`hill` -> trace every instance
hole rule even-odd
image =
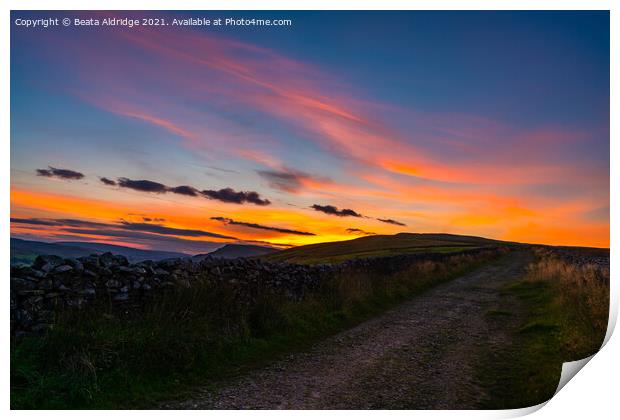
[[[31,264],[38,255],[56,255],[65,258],[75,258],[92,254],[100,254],[106,252],[110,252],[123,255],[131,262],[137,262],[145,260],[159,260],[168,258],[187,257],[187,255],[182,253],[153,250],[145,250],[134,248],[103,243],[77,242],[57,242],[51,243],[47,242],[26,240],[15,238],[11,238],[11,265],[20,264]]]
[[[511,244],[507,242],[499,241],[481,237],[445,234],[400,233],[395,235],[377,235],[364,237],[346,241],[332,242],[302,246],[276,252],[268,255],[263,258],[269,261],[283,261],[308,264],[325,263],[335,263],[350,259],[373,256],[383,256],[427,252],[453,252],[496,244]]]
[[[201,258],[206,256],[210,256],[218,258],[225,258],[229,259],[238,258],[244,258],[261,256],[273,253],[278,250],[277,249],[269,247],[254,245],[232,244],[228,244],[208,254],[200,254],[193,257],[194,258]]]

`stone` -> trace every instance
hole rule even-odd
[[[55,267],[63,264],[64,260],[60,257],[53,255],[40,255],[36,257],[32,267],[37,270],[50,271]],[[44,266],[49,268],[44,270],[43,268]]]
[[[82,271],[84,270],[84,266],[82,262],[76,259],[65,259],[65,262],[66,264],[71,266],[74,270],[78,271]]]
[[[113,255],[113,258],[116,264],[123,266],[127,266],[129,263],[128,259],[124,256],[120,255]]]
[[[37,289],[33,289],[35,290],[20,290],[15,293],[20,296],[35,296],[44,295],[45,293],[45,291]]]
[[[95,254],[85,257],[81,257],[77,259],[84,265],[85,269],[86,268],[93,270],[95,270],[100,267],[100,263],[99,256]]]
[[[134,274],[143,275],[147,273],[146,269],[142,267],[138,266],[134,266],[130,268],[132,273]]]
[[[129,294],[126,292],[121,292],[117,294],[113,297],[114,302],[115,301],[125,301],[129,300]]]
[[[105,267],[108,267],[112,265],[116,262],[114,257],[112,253],[108,252],[104,253],[99,256],[99,263]]]
[[[38,279],[46,277],[47,273],[43,271],[39,270],[35,270],[34,268],[30,267],[18,267],[15,274],[18,277],[32,277]],[[12,277],[14,275],[13,271],[14,267],[12,267],[11,273]]]
[[[230,287],[240,305],[250,308],[265,295],[274,294],[293,301],[299,301],[336,276],[347,275],[352,270],[368,270],[379,275],[387,275],[409,267],[413,263],[421,260],[434,261],[445,259],[446,255],[436,255],[365,258],[339,264],[327,264],[312,266],[284,263],[269,263],[258,260],[206,258],[199,262],[188,259],[175,258],[156,262],[149,261],[131,265],[125,257],[105,253],[100,256],[94,255],[72,259],[64,259],[53,256],[39,256],[31,266],[11,267],[10,287],[11,327],[12,334],[31,331],[33,326],[47,324],[49,316],[64,307],[81,309],[101,298],[105,305],[109,297],[113,304],[124,305],[122,310],[128,312],[139,306],[146,295],[171,288],[182,287],[192,288],[206,283],[210,287]],[[591,263],[593,259],[584,259],[584,264]]]
[[[121,287],[121,283],[117,280],[113,279],[110,279],[105,283],[106,287],[111,288],[117,288]]]
[[[65,264],[66,265],[61,265],[54,268],[53,271],[54,274],[65,273],[73,270],[73,267]]]
[[[46,273],[51,272],[56,266],[51,262],[49,262],[40,267],[40,270]]]
[[[177,267],[182,263],[183,259],[181,258],[168,258],[170,259],[166,259],[159,261],[158,266],[166,270],[171,270]]]
[[[25,279],[14,277],[13,276],[10,280],[10,286],[11,290],[19,291],[20,290],[31,290],[37,287],[37,284],[33,281]]]

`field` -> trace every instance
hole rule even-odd
[[[351,259],[378,256],[386,256],[421,253],[447,253],[506,243],[479,237],[444,234],[425,234],[402,233],[394,235],[377,235],[346,241],[323,243],[297,247],[267,255],[263,258],[268,261],[283,261],[304,264],[337,263]]]
[[[589,356],[600,348],[607,326],[609,295],[609,250],[518,246],[490,247],[498,242],[482,238],[437,234],[401,234],[393,236],[367,237],[351,241],[306,246],[261,257],[266,260],[316,264],[370,256],[419,254],[396,272],[386,274],[383,262],[372,266],[350,264],[298,302],[266,292],[250,303],[239,300],[228,286],[182,288],[148,301],[139,311],[126,311],[105,301],[87,310],[60,312],[53,329],[41,336],[11,337],[11,408],[154,408],[163,406],[181,408],[244,407],[340,408],[517,408],[540,403],[553,396],[563,362]],[[487,247],[474,254],[446,254],[453,251]],[[416,375],[404,375],[402,366],[416,364]],[[443,254],[440,259],[423,258],[427,251]],[[256,394],[255,383],[265,380],[261,395]],[[333,378],[329,396],[320,393]],[[197,388],[206,397],[192,399]],[[335,359],[342,361],[338,369],[332,368]],[[339,380],[339,372],[354,372]],[[378,383],[370,388],[359,381]]]

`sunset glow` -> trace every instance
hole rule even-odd
[[[78,38],[75,29],[13,31],[11,45],[11,235],[18,238],[51,241],[97,241],[141,248],[201,253],[231,242],[266,244],[282,247],[358,238],[362,233],[439,232],[475,235],[520,242],[609,247],[609,35],[604,13],[472,13],[457,15],[426,12],[392,14],[293,12],[294,26],[286,28],[223,29],[182,27],[82,29]],[[195,12],[197,17],[219,13]],[[170,17],[176,13],[148,13]],[[37,12],[19,12],[34,18]]]

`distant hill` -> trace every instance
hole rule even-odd
[[[508,244],[508,242],[494,240],[481,237],[445,234],[400,233],[395,235],[380,235],[368,236],[347,241],[331,242],[296,247],[270,254],[263,258],[269,261],[284,261],[309,264],[320,263],[332,263],[344,261],[349,259],[373,256],[381,256],[427,252],[453,252],[501,243]]]
[[[215,257],[232,259],[239,258],[260,257],[269,261],[285,261],[309,264],[341,262],[348,259],[372,256],[391,255],[426,252],[454,252],[492,244],[509,243],[480,237],[445,234],[427,234],[401,233],[394,235],[374,235],[346,241],[330,242],[303,246],[282,250],[258,245],[228,244],[208,254],[199,254],[192,257],[197,260],[209,255]],[[11,238],[11,264],[31,264],[38,255],[52,254],[67,258],[71,258],[107,252],[123,255],[133,262],[148,260],[160,260],[170,258],[189,257],[184,253],[153,250],[146,250],[103,243],[77,242],[56,242],[52,243]]]
[[[200,254],[193,257],[195,259],[199,259],[208,256],[231,259],[236,258],[244,258],[262,256],[276,252],[277,249],[269,247],[254,245],[232,244],[228,244],[208,254]]]
[[[56,242],[52,243],[39,241],[34,241],[11,238],[11,265],[20,264],[31,264],[38,255],[56,255],[65,258],[73,258],[95,254],[100,254],[105,252],[109,252],[122,255],[128,258],[130,262],[137,262],[150,259],[153,260],[159,260],[168,258],[187,257],[188,255],[182,253],[153,250],[145,250],[134,248],[103,243],[79,242]]]

